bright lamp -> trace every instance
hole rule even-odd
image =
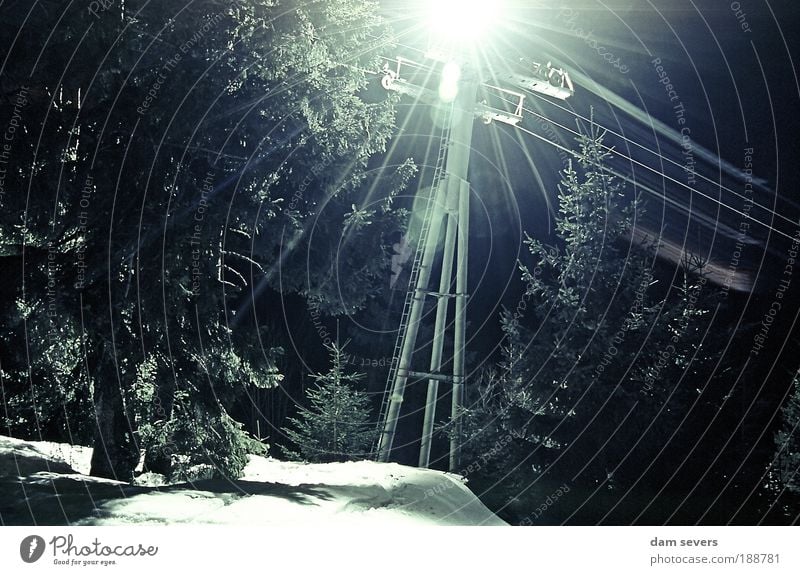
[[[429,30],[434,37],[444,41],[478,41],[485,37],[490,30],[500,20],[503,10],[503,0],[430,0],[425,3],[426,19]]]

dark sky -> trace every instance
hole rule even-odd
[[[529,95],[526,106],[553,121],[552,125],[529,113],[521,126],[546,138],[571,146],[573,136],[555,124],[576,128],[574,112],[587,118],[593,108],[596,121],[631,141],[609,134],[606,141],[620,152],[614,164],[619,171],[634,179],[648,201],[648,217],[642,230],[663,240],[666,259],[685,248],[727,268],[747,211],[751,217],[741,272],[733,287],[755,284],[762,255],[783,260],[800,215],[797,205],[800,113],[800,88],[794,62],[800,12],[788,2],[638,2],[617,1],[505,2],[510,9],[501,32],[484,44],[486,77],[498,69],[516,65],[520,59],[549,60],[569,71],[576,85],[575,96],[565,102]],[[564,154],[538,139],[505,126],[478,127],[475,132],[475,152],[470,177],[476,197],[474,235],[498,239],[498,231],[524,230],[548,235],[547,198],[552,207],[557,173],[564,163]],[[424,35],[405,31],[415,26],[414,2],[384,1],[386,13],[402,36],[398,54],[421,60]],[[431,124],[429,111],[417,108],[401,139],[424,133]],[[748,189],[742,172],[751,163],[754,179],[751,208],[746,208]],[[418,147],[414,155],[423,162],[426,153]],[[411,144],[399,148],[400,153],[414,148]]]
[[[673,269],[684,251],[701,256],[720,283],[728,281],[735,303],[728,321],[755,320],[762,315],[783,272],[799,218],[800,90],[796,68],[800,12],[792,2],[631,0],[553,2],[505,0],[511,8],[502,28],[483,44],[483,69],[487,80],[500,70],[520,67],[520,59],[550,61],[571,73],[576,94],[565,102],[528,94],[525,106],[548,120],[527,113],[521,127],[546,139],[574,148],[573,136],[557,124],[576,129],[576,114],[587,118],[593,109],[596,122],[613,131],[605,139],[618,153],[612,165],[647,199],[647,212],[636,232],[658,238],[662,266]],[[552,210],[556,204],[556,183],[567,156],[541,139],[508,126],[476,123],[470,178],[472,192],[470,284],[472,293],[470,319],[486,331],[486,342],[495,337],[499,305],[513,306],[521,288],[515,260],[526,251],[520,240],[523,230],[546,241],[552,237]],[[435,163],[436,146],[424,136],[436,130],[429,107],[416,105],[405,97],[400,119],[410,118],[397,138],[394,161],[409,153],[422,165]],[[398,0],[380,2],[401,38],[396,55],[423,61],[426,40],[414,11],[420,3]],[[745,168],[752,169],[753,187],[746,186]],[[796,311],[787,310],[783,317],[788,327]],[[800,279],[795,278],[793,298],[800,292]],[[486,2],[488,11],[497,3]]]

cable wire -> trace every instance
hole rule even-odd
[[[745,212],[739,210],[712,196],[674,178],[642,162],[628,156],[611,146],[601,144],[601,147],[619,157],[645,169],[663,178],[724,208],[758,224],[764,228],[793,241],[794,237],[756,218]],[[527,134],[535,137],[575,157],[576,152],[517,124],[515,128]],[[572,129],[528,108],[523,108],[524,111],[574,135],[581,136],[580,132]],[[790,219],[761,204],[757,203],[734,191],[730,190],[734,194],[741,197],[771,215],[797,226],[797,222]],[[645,191],[672,205],[676,205],[676,200],[669,198],[664,194],[645,186],[631,182]],[[665,160],[670,161],[669,159],[658,153],[645,148],[654,155]],[[498,95],[498,99],[506,103],[514,105],[512,101]],[[624,175],[612,169],[612,173],[629,181]],[[604,130],[611,131],[595,121],[595,125]],[[586,118],[565,108],[563,108],[584,120]],[[722,186],[710,180],[713,184]]]
[[[753,206],[761,209],[778,218],[795,225],[798,223],[762,204],[749,199],[744,195],[696,171],[692,172],[698,177],[715,186],[753,204]],[[594,122],[603,130],[669,163],[682,169],[685,169],[678,162],[659,153],[611,129]],[[592,120],[568,108],[534,93],[535,96],[562,110],[571,114],[577,118],[587,122],[593,122]],[[524,108],[524,110],[535,116],[543,119],[574,134],[580,133],[555,122],[544,116],[533,111],[528,108]]]
[[[705,198],[719,205],[724,208],[758,224],[763,227],[794,242],[794,237],[774,227],[711,196],[661,172],[643,163],[629,157],[610,146],[602,145],[603,149],[611,152],[619,157],[650,171],[663,178]],[[518,125],[516,128],[545,142],[569,153],[575,157],[575,152],[536,133],[523,127]],[[669,198],[664,194],[645,186],[639,186],[645,191],[658,197],[666,202],[674,205],[676,200]],[[772,214],[777,213],[762,206],[762,208]],[[615,175],[622,178],[622,174],[612,170]],[[559,126],[565,129],[570,129]]]

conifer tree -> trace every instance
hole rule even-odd
[[[376,433],[374,427],[370,422],[370,402],[365,392],[355,389],[351,386],[364,378],[362,373],[345,373],[343,349],[336,344],[327,345],[332,365],[328,372],[311,375],[317,384],[307,391],[308,407],[300,409],[298,418],[289,418],[290,427],[285,430],[286,436],[297,449],[283,448],[289,458],[314,462],[327,462],[363,459],[367,457]]]
[[[581,136],[575,162],[563,170],[554,242],[550,245],[529,236],[526,241],[531,258],[519,265],[527,289],[517,309],[504,313],[501,321],[504,334],[503,359],[495,373],[485,378],[465,417],[467,460],[484,462],[487,445],[503,444],[502,454],[495,450],[491,467],[502,466],[504,473],[525,484],[546,472],[591,484],[607,483],[610,488],[623,480],[634,481],[659,454],[659,450],[681,429],[681,419],[698,394],[694,381],[715,356],[713,350],[699,348],[703,332],[699,319],[707,313],[714,292],[705,280],[702,263],[688,257],[672,274],[656,269],[655,244],[636,242],[632,230],[643,210],[638,198],[627,198],[623,184],[607,169],[611,153],[603,144],[603,133],[593,125],[590,132]]]
[[[793,390],[781,411],[782,426],[775,436],[775,442],[778,452],[777,456],[778,466],[778,477],[780,484],[793,493],[800,495],[800,374],[794,376],[792,386]]]
[[[63,441],[69,433],[95,445],[91,474],[129,481],[144,450],[147,468],[169,474],[174,433],[192,457],[219,449],[208,461],[233,473],[241,466],[223,452],[238,453],[243,433],[227,420],[235,398],[280,384],[281,340],[269,333],[275,346],[260,345],[272,326],[252,312],[254,300],[267,306],[278,291],[315,301],[324,315],[353,313],[377,296],[389,271],[388,237],[403,226],[404,215],[391,200],[415,171],[409,162],[386,176],[399,176],[375,198],[373,184],[381,171],[368,170],[369,159],[383,152],[394,130],[396,97],[386,95],[368,71],[376,69],[390,33],[373,2],[358,0],[253,0],[238,3],[201,0],[179,5],[128,0],[91,11],[84,4],[47,0],[43,9],[5,12],[0,41],[9,54],[0,81],[0,126],[17,125],[4,180],[6,190],[28,190],[0,197],[0,264],[12,279],[0,285],[0,368],[3,381],[3,432]],[[225,440],[216,442],[183,426],[183,413],[201,414]]]

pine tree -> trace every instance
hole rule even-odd
[[[296,446],[296,450],[284,448],[285,453],[289,458],[314,462],[326,462],[365,459],[376,436],[375,428],[370,422],[370,403],[367,394],[350,386],[363,378],[363,374],[357,373],[351,374],[345,373],[343,349],[336,344],[327,345],[332,364],[329,372],[311,375],[317,384],[306,392],[310,407],[300,409],[299,418],[289,418],[290,428],[284,430],[287,438]]]
[[[777,450],[776,459],[778,463],[777,467],[778,479],[781,485],[794,494],[800,495],[800,374],[796,374],[792,383],[793,390],[781,411],[782,426],[775,435],[775,442]]]
[[[546,471],[590,484],[606,483],[610,486],[638,477],[680,425],[680,418],[699,392],[692,378],[711,362],[715,352],[698,347],[703,332],[698,320],[706,314],[713,295],[703,276],[703,263],[687,258],[671,278],[656,269],[654,244],[634,242],[632,230],[643,207],[637,198],[627,200],[622,182],[606,168],[612,153],[603,145],[603,133],[593,125],[590,132],[580,137],[575,162],[566,168],[560,185],[555,244],[550,245],[529,236],[526,241],[533,261],[519,264],[526,291],[517,309],[502,314],[503,360],[493,377],[484,380],[482,391],[464,417],[472,423],[464,428],[483,433],[483,439],[463,438],[474,460],[485,459],[481,450],[499,441],[505,446],[502,453],[493,455],[509,474],[525,484]]]
[[[4,427],[40,431],[50,439],[63,439],[65,424],[48,420],[67,416],[50,408],[20,411],[48,387],[78,412],[68,414],[83,436],[94,435],[93,475],[129,480],[143,450],[150,454],[147,466],[169,472],[168,457],[158,457],[160,435],[151,428],[179,429],[181,413],[201,413],[221,429],[233,429],[226,420],[235,396],[276,386],[280,344],[262,347],[264,324],[246,305],[256,297],[263,300],[279,291],[317,300],[322,313],[350,313],[365,306],[389,273],[384,234],[401,227],[403,218],[390,199],[376,205],[367,163],[385,149],[394,127],[394,102],[365,71],[375,69],[389,33],[374,3],[361,0],[253,0],[243,3],[198,0],[184,6],[129,0],[111,4],[96,16],[79,4],[6,14],[0,37],[9,54],[0,83],[0,125],[19,124],[4,182],[7,190],[29,190],[0,197],[0,264],[18,280],[0,287],[0,316],[10,328],[0,335],[4,402],[12,407]],[[42,314],[54,309],[58,322],[37,321],[32,347],[25,346],[26,324],[19,321],[19,307]],[[203,434],[184,433],[183,446],[199,454],[208,450]],[[414,173],[408,163],[397,170],[399,187]],[[39,354],[31,367],[28,350]],[[48,419],[32,425],[34,414]]]

